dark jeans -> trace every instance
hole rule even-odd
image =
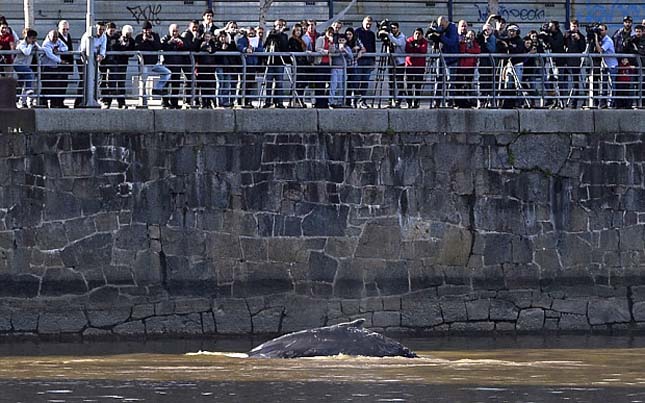
[[[326,65],[316,65],[315,72],[312,78],[313,85],[315,97],[315,101],[314,106],[317,108],[327,108],[329,104],[328,99],[326,95],[326,87],[330,80],[331,73],[330,66]]]
[[[358,94],[360,98],[365,98],[367,94],[367,90],[369,86],[370,80],[372,73],[375,68],[375,58],[361,58],[357,60],[356,74],[356,78],[357,84]]]
[[[67,83],[67,74],[63,72],[62,73],[60,68],[44,66],[42,74],[41,105],[46,106],[49,101],[49,107],[54,108],[59,108],[63,107],[65,90]]]

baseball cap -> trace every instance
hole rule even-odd
[[[633,22],[633,20],[631,16],[626,16],[623,18],[623,22],[630,21],[628,22]]]

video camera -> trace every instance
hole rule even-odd
[[[440,41],[440,37],[442,33],[437,22],[433,21],[434,22],[431,22],[426,31],[425,36],[428,40],[432,41],[436,46]]]
[[[385,43],[389,43],[389,34],[391,31],[391,24],[389,20],[385,19],[378,23],[378,27],[377,36],[379,40]]]
[[[591,43],[595,42],[595,36],[601,34],[601,28],[599,23],[592,23],[594,24],[587,25],[585,26],[587,39],[588,42]]]

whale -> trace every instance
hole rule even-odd
[[[350,322],[299,331],[287,334],[268,341],[255,347],[247,353],[250,358],[296,358],[340,355],[378,357],[399,357],[416,358],[417,354],[395,340],[363,327],[365,319],[361,318]]]

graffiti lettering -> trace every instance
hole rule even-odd
[[[513,8],[509,8],[499,5],[499,14],[508,21],[545,21],[545,13],[544,9],[535,8],[529,9],[524,8],[520,9]],[[488,18],[489,12],[488,7],[480,7],[479,5],[475,4],[479,17],[479,22],[484,22]]]
[[[154,25],[160,25],[161,21],[159,17],[162,7],[159,3],[156,5],[138,6],[132,7],[128,6],[126,7],[130,12],[138,24],[146,20],[150,21]]]

